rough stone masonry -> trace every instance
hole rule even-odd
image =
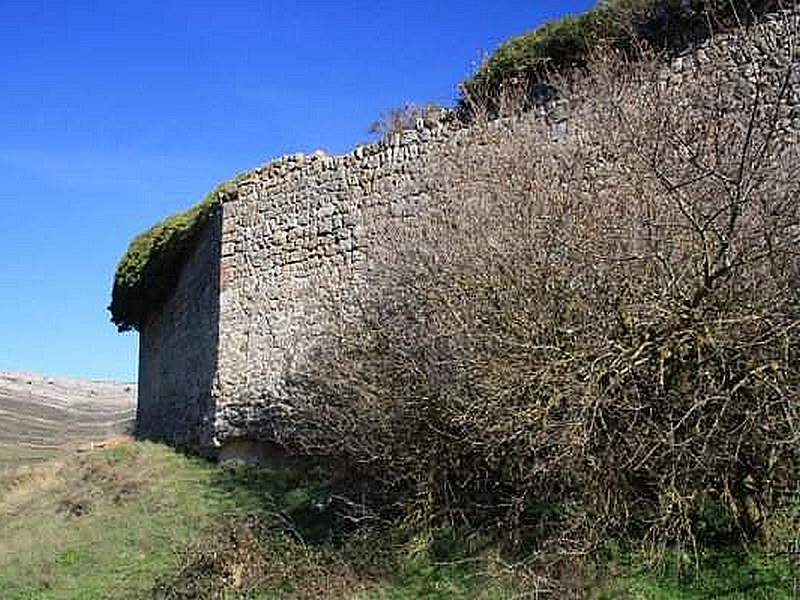
[[[226,195],[220,211],[210,222],[182,270],[176,288],[162,308],[149,315],[141,331],[137,433],[213,454],[219,447],[246,439],[269,440],[271,435],[270,409],[281,401],[281,377],[312,341],[322,298],[345,302],[348,282],[364,259],[370,223],[410,217],[425,200],[425,171],[431,157],[443,143],[452,143],[465,133],[455,131],[440,118],[419,122],[417,128],[394,135],[384,142],[360,147],[346,156],[331,157],[319,152],[310,156],[296,155],[281,158],[238,179],[234,191]]]
[[[471,130],[453,128],[439,118],[419,122],[416,129],[394,134],[385,142],[364,146],[345,156],[331,157],[320,153],[283,157],[238,179],[185,264],[173,293],[162,307],[149,316],[141,332],[137,427],[139,434],[214,455],[233,447],[237,454],[252,452],[247,444],[268,443],[274,439],[274,411],[281,408],[283,378],[311,347],[325,302],[348,302],[348,286],[365,260],[372,225],[418,216],[430,198],[427,189],[431,164],[446,144],[470,143]],[[715,38],[673,60],[668,78],[692,77],[694,69],[726,69],[749,90],[758,70],[774,68],[787,36],[798,30],[797,13],[771,15],[744,38],[734,33]],[[523,130],[542,117],[541,112],[510,124]],[[553,113],[549,113],[552,137],[564,136],[564,123],[553,123]],[[800,104],[800,82],[794,81],[793,101]],[[783,56],[778,60],[797,60],[797,56]]]

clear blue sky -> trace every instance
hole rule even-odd
[[[137,334],[118,335],[107,314],[113,271],[132,237],[155,222],[198,201],[217,183],[283,154],[318,149],[340,154],[369,139],[368,127],[381,113],[407,102],[452,104],[458,82],[470,73],[483,54],[510,37],[564,13],[587,10],[592,0],[550,2],[487,0],[354,0],[172,1],[0,0],[0,369],[130,381],[136,379]]]

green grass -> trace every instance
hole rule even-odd
[[[342,539],[335,534],[336,526],[325,507],[324,474],[314,469],[224,469],[155,444],[133,443],[26,467],[0,475],[0,596],[5,600],[220,597],[285,598],[346,597],[399,599],[408,598],[481,598],[481,588],[462,568],[432,566],[420,560],[409,562],[395,582],[390,549],[379,550],[375,537]],[[225,578],[232,572],[246,573],[239,587]]]
[[[800,568],[796,567],[788,556],[776,556],[771,558],[755,553],[748,553],[739,548],[729,548],[703,552],[698,570],[686,565],[679,569],[672,565],[658,575],[648,572],[645,560],[634,555],[628,557],[621,571],[613,583],[607,583],[599,598],[611,600],[617,598],[629,598],[633,600],[701,600],[725,598],[731,600],[795,600],[800,592]]]
[[[445,600],[453,598],[475,600],[501,599],[518,597],[518,593],[510,583],[500,580],[494,580],[478,573],[469,565],[439,565],[426,560],[421,560],[403,566],[395,580],[385,589],[362,595],[363,600],[415,600],[421,598],[433,600]]]
[[[320,467],[289,469],[221,468],[152,443],[125,443],[116,447],[25,467],[0,476],[0,596],[5,600],[137,598],[357,598],[361,600],[468,599],[512,598],[530,584],[510,576],[501,567],[495,549],[478,556],[467,553],[457,535],[445,532],[437,536],[405,537],[394,531],[363,531],[345,527],[331,508],[325,470]],[[740,547],[702,551],[697,571],[687,558],[672,554],[662,570],[654,572],[640,553],[609,550],[583,587],[591,597],[645,599],[792,599],[800,572],[787,557],[744,552]],[[772,533],[774,549],[796,545],[798,511],[787,513]]]
[[[28,469],[14,477],[0,481],[0,532],[0,586],[4,598],[146,598],[155,577],[174,568],[177,549],[197,538],[219,512],[232,509],[243,500],[214,490],[204,484],[212,475],[212,468],[203,462],[187,459],[149,444],[119,446],[107,451]]]
[[[606,10],[599,9],[577,16],[572,16],[548,23],[529,33],[512,38],[500,46],[472,77],[463,82],[462,87],[467,96],[478,99],[491,98],[511,82],[518,85],[545,78],[548,73],[555,73],[584,64],[591,51],[602,41],[619,37],[623,33],[615,27],[615,23]]]

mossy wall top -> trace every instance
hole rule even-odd
[[[782,7],[780,0],[606,0],[587,13],[548,23],[533,31],[509,40],[499,47],[478,70],[475,75],[462,83],[461,110],[468,117],[475,103],[496,113],[502,94],[522,92],[535,97],[542,92],[537,86],[552,77],[583,66],[597,47],[604,46],[631,55],[645,47],[666,52],[682,50],[707,38],[711,35],[752,23],[764,14]]]
[[[148,314],[161,306],[173,289],[178,276],[201,231],[219,207],[227,188],[224,184],[208,194],[204,200],[185,212],[171,216],[135,238],[118,265],[115,277],[110,308],[112,321],[120,331],[135,329],[140,331]]]

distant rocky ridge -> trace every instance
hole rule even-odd
[[[0,470],[25,462],[47,459],[68,448],[87,444],[130,432],[135,418],[137,388],[135,384],[105,382],[17,373],[0,373]]]

